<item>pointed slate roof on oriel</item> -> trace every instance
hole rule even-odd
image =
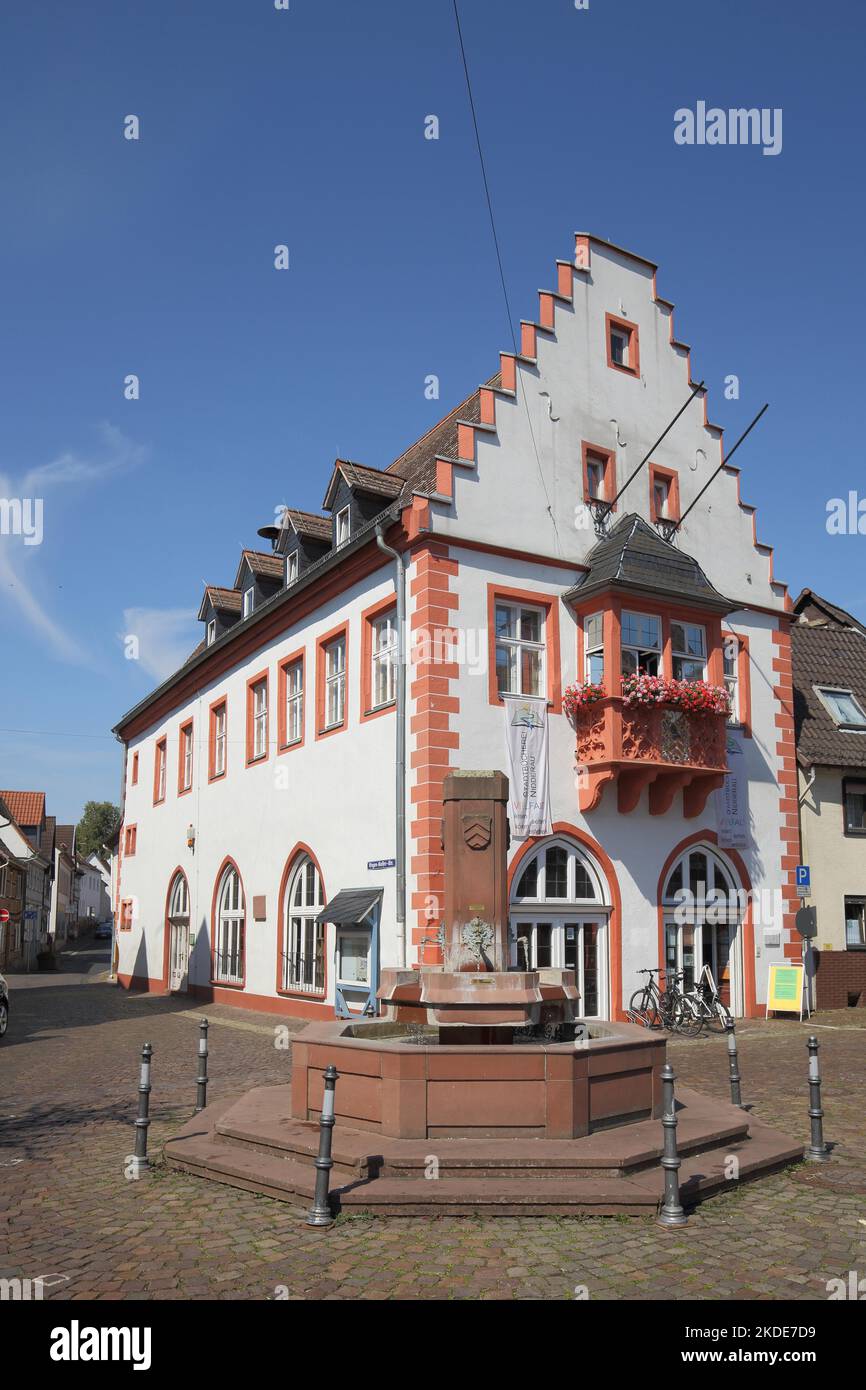
[[[587,555],[587,570],[564,596],[566,603],[581,602],[590,595],[613,587],[664,598],[725,613],[732,611],[737,605],[717,591],[707,578],[697,561],[661,538],[654,528],[636,514],[627,514]]]

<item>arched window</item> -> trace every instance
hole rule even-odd
[[[323,993],[325,988],[324,954],[325,938],[325,923],[317,923],[316,918],[325,905],[320,874],[314,860],[304,853],[297,861],[292,871],[285,900],[285,919],[283,940],[282,987],[286,990],[307,993]]]
[[[183,872],[178,872],[173,880],[169,897],[169,906],[168,913],[169,921],[173,923],[188,923],[189,917],[189,900],[187,880]]]
[[[571,839],[555,838],[539,844],[519,866],[512,891],[510,919],[517,968],[526,970],[573,969],[580,997],[579,1010],[582,1017],[607,1017],[607,922],[609,910],[608,888],[595,864]]]
[[[244,948],[245,908],[243,891],[237,869],[229,863],[222,874],[217,895],[217,919],[215,925],[214,960],[214,979],[225,983],[242,984],[244,979]]]
[[[735,1013],[741,1012],[739,972],[740,938],[739,928],[745,908],[746,894],[734,877],[732,869],[710,845],[695,844],[682,854],[669,871],[661,894],[665,925],[665,967],[667,975],[682,973],[684,986],[690,989],[699,975],[709,971],[723,1001]]]

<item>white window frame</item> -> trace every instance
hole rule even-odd
[[[227,760],[227,706],[224,700],[214,711],[214,764],[213,773],[214,777],[222,776],[226,772]]]
[[[633,330],[626,330],[616,324],[610,324],[610,353],[611,361],[614,365],[627,368],[631,367],[630,358],[631,341]],[[614,342],[619,339],[623,345],[622,357],[618,359],[614,350]]]
[[[248,618],[253,612],[255,607],[255,586],[252,584],[243,591],[243,597],[242,602],[243,608],[242,615],[244,619]]]
[[[181,736],[183,740],[182,755],[182,778],[181,791],[185,792],[192,788],[193,766],[193,724],[188,724],[181,729]]]
[[[214,979],[223,983],[242,984],[244,979],[245,933],[245,907],[243,890],[237,870],[230,864],[223,872],[219,888],[214,959]]]
[[[680,619],[673,619],[670,624],[671,632],[671,668],[674,679],[697,680],[706,680],[707,662],[707,634],[704,625]],[[675,646],[673,633],[675,627],[681,627],[684,631],[686,646],[689,640],[688,629],[693,629],[701,634],[702,653],[698,656],[679,650]],[[697,676],[677,677],[676,666],[677,661],[692,662],[701,666],[701,674]]]
[[[324,730],[341,727],[345,721],[346,681],[346,633],[329,641],[324,648],[324,689],[323,694]],[[341,655],[341,663],[335,666],[333,659],[338,651]]]
[[[814,685],[813,689],[838,729],[847,732],[861,732],[866,733],[866,714],[859,700],[850,689],[845,687],[823,686]],[[860,714],[862,722],[850,722],[841,719],[832,704],[832,697],[842,696],[850,699]]]
[[[739,672],[739,659],[742,646],[740,639],[733,634],[729,632],[723,635],[723,661],[724,683],[728,693],[730,708],[729,723],[733,726],[739,726],[742,722],[740,707],[740,700],[741,696]],[[729,656],[729,651],[732,646],[736,648],[733,656]]]
[[[206,633],[206,645],[212,645],[216,638],[216,620],[213,618],[207,622]]]
[[[395,702],[397,682],[398,640],[395,609],[390,609],[371,620],[370,647],[370,694],[373,710],[381,709]]]
[[[661,675],[663,670],[663,635],[661,619],[659,615],[635,610],[623,610],[621,616],[621,674],[626,675],[635,674],[639,670],[644,669],[640,663],[640,655],[654,654],[657,659],[657,671],[648,674]],[[657,624],[658,638],[658,644],[657,648],[636,645],[624,640],[625,619],[630,616],[650,621]],[[636,664],[636,672],[627,672],[622,669],[622,655],[626,650],[635,654]]]
[[[303,736],[304,700],[304,662],[302,657],[297,657],[284,667],[286,746],[301,743]],[[295,674],[299,677],[297,684],[293,683]]]
[[[283,990],[292,993],[323,994],[325,990],[325,965],[326,923],[318,924],[314,921],[325,905],[322,883],[318,869],[310,856],[304,854],[293,870],[286,899],[283,956],[281,977]]]
[[[863,950],[866,946],[866,899],[853,895],[846,895],[844,900],[845,922],[845,950]],[[855,942],[849,939],[849,922],[857,922],[860,940]],[[856,917],[849,916],[849,912],[853,908],[856,912]]]
[[[157,763],[157,802],[165,801],[166,795],[167,751],[167,739],[163,738],[157,745],[156,749]]]
[[[266,676],[253,685],[252,689],[253,703],[253,737],[252,744],[254,760],[265,757],[267,753],[268,739],[268,681]]]
[[[351,531],[351,516],[350,507],[347,505],[339,510],[336,515],[336,527],[335,531],[336,539],[336,547],[338,548],[349,542]]]
[[[286,557],[285,574],[285,582],[287,587],[294,583],[298,577],[298,551],[294,550]]]
[[[672,489],[672,480],[664,475],[653,475],[653,520],[670,519],[670,505]],[[661,507],[658,503],[658,494],[660,490],[662,494]]]
[[[363,929],[338,929],[335,955],[337,982],[341,987],[352,989],[364,989],[370,987],[371,945],[371,932]],[[346,978],[343,972],[343,962],[344,946],[348,941],[354,945],[362,944],[366,947],[364,955],[365,967],[363,978],[351,979]],[[353,959],[360,958],[353,955]]]
[[[530,601],[525,602],[496,596],[494,603],[494,657],[498,694],[545,698],[547,691],[547,608]],[[538,653],[540,658],[538,668],[538,690],[523,690],[523,656],[524,650]],[[504,688],[499,684],[499,668],[498,653],[500,648],[505,649],[509,655],[509,673],[516,668],[518,689]],[[522,637],[522,616],[526,611],[539,615],[539,641]],[[498,615],[501,610],[508,610],[514,621],[515,637],[500,637],[498,630]]]
[[[604,648],[604,615],[602,611],[592,614],[586,615],[583,621],[584,651],[584,671],[585,679],[592,683],[602,683],[604,679],[605,653]],[[590,625],[597,621],[599,626],[598,641],[591,640],[592,636]],[[600,672],[592,663],[600,661]]]

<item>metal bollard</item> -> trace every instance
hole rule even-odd
[[[681,1165],[677,1152],[676,1137],[677,1124],[674,1089],[675,1077],[671,1063],[665,1063],[662,1069],[663,1109],[662,1119],[664,1143],[661,1165],[664,1171],[664,1200],[657,1219],[658,1224],[668,1227],[682,1226],[687,1223],[687,1218],[680,1201],[678,1171]]]
[[[207,1069],[208,1047],[208,1032],[209,1024],[207,1018],[202,1018],[200,1022],[200,1035],[198,1045],[198,1068],[195,1113],[199,1113],[206,1107],[208,1078]]]
[[[825,1162],[830,1160],[830,1151],[824,1140],[823,1131],[823,1110],[821,1106],[821,1080],[819,1072],[818,1055],[819,1044],[815,1034],[808,1038],[807,1047],[809,1054],[809,1077],[810,1099],[809,1113],[811,1130],[811,1141],[805,1155],[808,1161]]]
[[[316,1177],[314,1204],[308,1211],[306,1222],[310,1226],[323,1227],[332,1225],[334,1220],[329,1201],[329,1177],[333,1162],[331,1155],[333,1129],[335,1122],[335,1088],[338,1072],[333,1064],[329,1064],[324,1071],[324,1089],[320,1124],[319,1151],[315,1161]]]
[[[740,1083],[741,1079],[738,1068],[738,1057],[734,1021],[729,1019],[725,1023],[727,1038],[730,1088],[731,1092],[731,1103],[740,1108],[744,1108],[742,1104]]]
[[[149,1042],[143,1045],[141,1052],[141,1062],[139,1088],[138,1115],[135,1121],[135,1142],[131,1165],[131,1177],[137,1178],[150,1167],[147,1156],[147,1133],[150,1122],[149,1117],[149,1098],[151,1089],[150,1074],[153,1049]]]

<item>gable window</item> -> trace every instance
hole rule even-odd
[[[495,604],[495,657],[498,694],[541,696],[545,689],[544,610],[526,605],[499,601]]]
[[[821,687],[815,686],[816,692],[838,727],[845,731],[866,730],[866,714],[851,691],[843,688]]]
[[[662,468],[654,464],[649,465],[650,499],[650,518],[655,523],[665,520],[678,520],[680,515],[678,478],[675,471]]]
[[[298,553],[296,549],[286,557],[286,570],[285,581],[287,587],[296,581],[298,577]]]
[[[166,793],[167,740],[164,736],[155,744],[154,787],[154,804],[160,803],[164,801]]]
[[[621,631],[621,671],[624,676],[641,672],[651,676],[659,676],[661,663],[661,620],[656,616],[623,611]]]
[[[213,972],[214,980],[232,984],[242,984],[244,979],[244,936],[245,916],[244,897],[238,873],[232,864],[225,869],[221,879],[217,899],[217,920],[215,926]]]
[[[131,779],[131,785],[137,785],[138,781],[139,765],[139,752],[135,751],[132,756]]]
[[[255,590],[252,585],[243,591],[243,618],[247,618],[253,612],[255,604]]]
[[[845,833],[849,835],[866,835],[866,780],[858,780],[844,779],[843,784],[844,818],[844,825]]]
[[[737,725],[741,723],[740,689],[738,666],[738,645],[737,640],[727,636],[723,645],[724,682],[728,693],[731,712],[729,719],[730,723]]]
[[[674,680],[698,681],[705,679],[706,665],[706,640],[704,628],[699,625],[672,621],[671,628],[672,671]]]
[[[336,545],[339,547],[347,543],[350,537],[350,509],[347,505],[337,513],[336,520]]]
[[[282,749],[303,742],[304,722],[304,659],[301,655],[285,661],[280,667],[281,701],[279,740]]]
[[[594,683],[603,683],[604,676],[603,615],[599,613],[585,617],[584,622],[584,660],[585,680]]]
[[[124,844],[124,852],[127,858],[134,856],[136,852],[137,836],[137,826],[133,824],[125,827]]]
[[[372,708],[376,709],[393,703],[396,698],[396,681],[398,636],[396,625],[396,609],[372,620],[371,627],[371,694]]]
[[[615,457],[614,452],[583,443],[582,447],[583,467],[584,497],[586,501],[612,501],[615,491]]]
[[[293,871],[286,900],[286,913],[282,970],[282,988],[287,991],[310,993],[323,993],[325,986],[324,954],[325,942],[325,924],[316,922],[316,918],[324,906],[321,878],[315,863],[309,855],[304,855]]]
[[[607,346],[607,361],[609,366],[634,376],[639,376],[639,351],[638,328],[633,322],[607,313],[606,318]]]
[[[193,760],[193,721],[191,720],[180,727],[178,758],[178,793],[182,794],[191,790],[192,784]]]
[[[247,693],[247,764],[266,758],[268,750],[268,680],[266,672],[248,682]]]
[[[209,780],[214,780],[225,775],[227,764],[227,703],[224,699],[213,704],[210,709],[209,750]]]
[[[206,645],[212,645],[216,638],[216,619],[210,619],[207,624],[206,629]]]
[[[326,645],[324,649],[324,728],[329,729],[337,727],[343,724],[345,717],[346,637],[340,637]]]
[[[846,947],[850,949],[866,949],[866,898],[845,897]]]

